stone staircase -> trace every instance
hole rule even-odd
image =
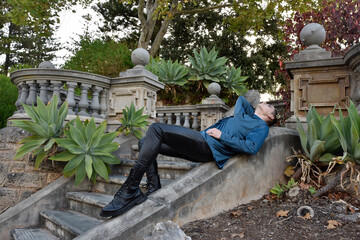
[[[99,178],[93,188],[91,192],[86,192],[82,191],[76,192],[67,192],[66,196],[68,203],[68,208],[52,210],[42,210],[40,214],[42,225],[35,228],[16,228],[11,230],[11,235],[14,240],[27,240],[34,239],[38,240],[57,239],[72,239],[84,233],[107,220],[107,218],[103,218],[99,216],[100,211],[106,204],[112,200],[113,196],[125,181],[126,177],[135,161],[128,159],[122,159],[121,164],[114,168],[108,182]],[[167,185],[199,164],[180,159],[163,156],[158,156],[158,163],[159,172],[162,186]],[[144,177],[140,185],[143,191],[146,184],[146,178]]]

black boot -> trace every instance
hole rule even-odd
[[[147,180],[147,189],[146,196],[150,195],[151,194],[157,190],[161,188],[160,177],[159,179],[158,170],[157,161],[155,160],[150,166],[146,172]]]
[[[139,188],[139,184],[143,175],[143,172],[132,169],[128,177],[122,187],[118,191],[115,195],[112,201],[101,210],[100,216],[105,217],[110,217],[119,215],[127,211],[136,204],[139,204],[145,201],[147,197],[143,194]]]

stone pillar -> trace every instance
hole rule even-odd
[[[62,85],[62,82],[60,81],[54,80],[49,81],[51,82],[53,88],[53,92],[52,97],[56,95],[57,95],[59,101],[58,102],[58,106],[62,105],[61,104],[60,89]]]
[[[81,96],[80,100],[78,104],[80,110],[78,114],[78,115],[85,116],[89,116],[89,113],[87,113],[87,110],[89,106],[88,97],[88,90],[90,89],[91,85],[82,83],[80,87],[81,89]]]
[[[76,86],[77,88],[77,83],[75,82],[68,82],[66,83],[68,88],[67,92],[67,96],[66,100],[68,103],[68,115],[75,115],[74,109],[76,104],[75,100],[75,96],[74,94]]]
[[[306,123],[305,113],[309,108],[309,104],[314,105],[319,113],[323,115],[327,115],[332,112],[335,106],[339,107],[344,110],[352,97],[351,93],[355,87],[354,72],[348,64],[345,57],[331,57],[331,53],[320,47],[325,39],[325,30],[320,24],[312,23],[303,28],[300,34],[301,41],[307,48],[295,55],[293,61],[286,62],[286,68],[292,77],[291,84],[291,108],[293,115],[286,121],[285,126],[291,128],[296,128],[296,118],[298,117],[302,123]],[[338,116],[338,110],[334,114]]]
[[[44,103],[46,105],[48,101],[47,92],[48,85],[48,81],[46,80],[38,80],[37,82],[39,83],[40,89],[40,93],[39,97]]]
[[[32,104],[36,105],[36,81],[26,81],[26,82],[29,86],[30,87],[29,90],[29,94],[27,99],[26,102],[27,105],[32,105]]]
[[[207,128],[215,123],[219,120],[223,118],[225,113],[229,110],[229,107],[225,105],[225,104],[217,95],[221,92],[221,88],[219,84],[214,82],[215,83],[211,83],[208,87],[208,91],[210,94],[210,96],[202,101],[202,103],[197,105],[197,110],[198,108],[201,112],[201,130],[203,130]]]
[[[92,88],[93,94],[92,100],[90,106],[91,111],[92,109],[92,116],[95,117],[100,117],[99,113],[100,109],[99,94],[99,93],[102,89],[103,88],[99,87],[96,86]]]
[[[159,90],[164,88],[164,84],[158,81],[158,77],[147,70],[143,67],[149,62],[150,55],[145,49],[139,48],[134,50],[131,57],[133,64],[134,62],[135,67],[119,74],[119,77],[111,79],[111,88],[109,92],[108,125],[115,125],[119,124],[119,120],[122,116],[122,111],[126,106],[130,106],[132,101],[137,109],[136,110],[144,108],[143,114],[150,114],[150,121],[154,121],[156,116],[155,108],[156,100],[156,92]]]

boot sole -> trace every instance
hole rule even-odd
[[[115,211],[110,212],[106,211],[101,211],[100,216],[103,217],[112,217],[117,216],[124,213],[129,210],[135,205],[141,204],[143,202],[147,199],[146,195],[142,195],[142,196],[136,199],[135,199],[131,202],[125,207]]]

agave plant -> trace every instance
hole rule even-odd
[[[86,176],[95,182],[98,173],[103,178],[107,180],[110,171],[109,164],[116,164],[121,163],[119,159],[111,154],[118,149],[119,145],[120,144],[112,142],[117,135],[117,132],[113,132],[105,134],[106,122],[102,122],[97,128],[93,117],[88,121],[83,122],[77,117],[74,125],[69,125],[68,129],[64,131],[65,138],[58,138],[54,141],[60,146],[67,150],[48,158],[52,160],[68,162],[63,169],[64,176],[68,177],[75,174],[75,185],[80,184]]]
[[[341,159],[343,161],[354,161],[358,164],[360,164],[360,117],[355,105],[351,100],[349,105],[351,106],[347,107],[348,116],[344,117],[339,106],[339,115],[340,121],[336,120],[333,114],[331,114],[331,120],[333,124],[336,133],[340,141],[341,146],[343,150],[343,155]]]
[[[142,108],[137,111],[136,112],[135,107],[133,103],[131,103],[130,107],[131,108],[127,107],[123,110],[123,118],[119,119],[122,125],[119,129],[118,131],[127,135],[132,133],[133,135],[139,139],[141,138],[143,134],[141,130],[145,128],[149,123],[146,119],[149,118],[149,115],[142,115],[143,111],[144,108]]]
[[[189,60],[192,66],[192,72],[193,76],[189,80],[194,80],[203,81],[204,86],[207,87],[210,81],[219,82],[224,81],[223,76],[226,71],[225,63],[229,60],[225,57],[217,58],[218,53],[215,49],[215,46],[209,53],[205,47],[201,47],[200,53],[193,51],[194,57],[189,56]]]
[[[235,92],[238,96],[242,95],[247,91],[245,81],[248,77],[246,76],[241,76],[241,67],[240,67],[236,69],[235,67],[230,67],[232,68],[226,68],[226,74],[224,80],[224,82],[222,82],[222,86],[227,89],[231,92]]]
[[[180,64],[179,64],[177,60],[174,63],[170,60],[166,61],[162,60],[161,63],[158,68],[158,76],[160,81],[166,84],[171,85],[177,85],[182,86],[188,82],[187,78],[189,71],[187,67]]]
[[[56,152],[57,146],[55,139],[59,137],[63,134],[63,124],[68,112],[68,105],[66,100],[58,110],[58,99],[56,95],[54,95],[50,103],[46,106],[38,96],[37,101],[37,106],[30,106],[23,104],[24,109],[32,121],[26,120],[11,120],[14,126],[22,128],[32,134],[32,135],[21,140],[19,143],[23,144],[16,152],[15,159],[17,159],[32,151],[32,155],[37,156],[35,162],[35,168],[38,169],[41,163],[50,156]]]
[[[314,106],[310,106],[308,113],[306,114],[307,126],[307,134],[304,130],[299,119],[297,117],[297,129],[299,133],[300,137],[301,143],[302,148],[307,159],[314,163],[318,161],[325,164],[329,164],[341,149],[339,140],[332,126],[332,121],[330,115],[324,117],[319,115]]]
[[[161,62],[159,58],[155,58],[151,57],[148,64],[145,67],[146,69],[156,75],[158,75],[159,70],[158,70],[159,68],[160,63],[161,65],[160,61]]]

